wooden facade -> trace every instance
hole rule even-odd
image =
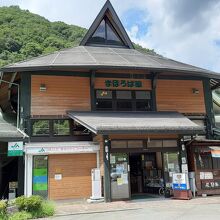
[[[91,196],[91,169],[96,167],[96,154],[77,154],[71,155],[49,155],[49,179],[49,198],[53,200],[67,199],[78,198],[87,198]],[[55,180],[55,174],[62,174],[62,180]]]
[[[205,111],[204,91],[203,86],[203,82],[198,80],[197,81],[193,80],[158,80],[157,88],[156,90],[156,94],[157,110],[160,111],[177,111],[182,113],[199,114],[205,114],[206,110]],[[193,89],[194,89],[198,90],[198,94],[193,94]]]
[[[37,75],[39,76],[33,75],[31,81],[31,115],[66,115],[66,111],[70,110],[79,111],[88,111],[91,109],[90,98],[90,82],[88,77],[83,77],[61,76],[47,76]],[[46,86],[46,91],[43,92],[39,90],[42,83]]]

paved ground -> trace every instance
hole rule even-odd
[[[200,197],[200,198],[193,199],[188,201],[184,200],[160,199],[147,199],[128,201],[126,202],[124,201],[108,203],[92,204],[88,204],[84,201],[65,201],[57,203],[57,215],[51,219],[58,220],[89,220],[93,219],[98,220],[119,220],[123,219],[130,220],[143,220],[141,219],[148,220],[190,220],[194,220],[198,219],[201,220],[205,220],[220,219],[220,197],[208,197],[204,198]]]

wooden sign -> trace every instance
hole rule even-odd
[[[220,179],[218,180],[207,180],[201,181],[202,185],[201,183],[202,186],[202,189],[219,189],[220,187]]]

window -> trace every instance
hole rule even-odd
[[[135,91],[135,93],[136,99],[141,100],[139,99],[150,100],[151,99],[151,95],[149,91]]]
[[[127,141],[119,141],[121,140],[113,141],[115,140],[111,141],[111,148],[127,148]]]
[[[96,90],[96,110],[107,111],[150,111],[151,109],[151,95],[150,91],[145,91],[125,90]]]
[[[132,111],[132,102],[126,101],[117,101],[117,110],[120,111]]]
[[[54,120],[53,123],[53,135],[56,136],[66,136],[70,135],[70,125],[69,120]]]
[[[196,155],[196,159],[197,167],[200,169],[212,169],[212,161],[211,152],[205,151],[207,152],[203,151],[205,152],[197,152]]]
[[[78,122],[74,121],[73,132],[73,134],[77,136],[80,135],[89,135],[90,133],[90,131],[86,128],[80,124]]]
[[[48,194],[48,156],[42,155],[44,156],[34,156],[33,159],[33,195],[39,195],[46,199]]]
[[[49,124],[49,120],[35,120],[34,122],[33,120],[32,129],[32,136],[49,136],[50,131]]]
[[[96,98],[99,99],[112,99],[112,91],[104,90],[97,90],[96,93]]]
[[[119,99],[131,99],[132,98],[132,94],[131,91],[116,91],[116,98]]]
[[[141,140],[129,140],[128,143],[128,148],[143,148],[144,144],[143,146],[143,141]]]
[[[105,43],[105,20],[102,20],[102,21],[96,30],[93,35],[89,40],[89,42],[94,43],[99,43],[97,44],[101,43]]]
[[[112,45],[121,46],[125,46],[125,45],[122,40],[119,36],[114,28],[111,24],[108,18],[105,16],[103,20],[101,22],[98,27],[95,31],[93,35],[89,38],[88,43],[89,44],[101,44]]]
[[[97,100],[96,105],[97,110],[112,110],[112,101]]]
[[[136,103],[136,110],[139,111],[150,111],[150,102],[148,101],[139,101],[137,102]]]
[[[203,148],[197,149],[195,153],[196,163],[198,169],[220,169],[220,158],[212,156],[212,152],[210,148],[209,147],[205,147]]]

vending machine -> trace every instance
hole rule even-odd
[[[93,168],[91,172],[92,184],[92,196],[89,198],[92,200],[97,200],[102,199],[101,190],[101,176],[100,169],[98,168],[94,168],[94,170]]]

